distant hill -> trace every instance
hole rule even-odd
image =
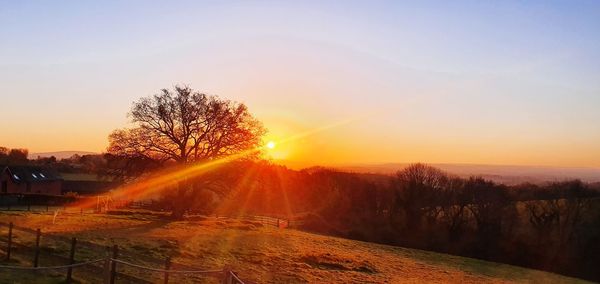
[[[100,153],[85,151],[58,151],[54,152],[50,152],[30,153],[29,155],[29,159],[36,159],[39,157],[49,157],[53,156],[60,160],[61,159],[69,158],[75,154],[80,155],[89,155],[98,154]]]
[[[429,164],[450,173],[463,177],[474,176],[480,176],[500,183],[509,184],[514,184],[526,182],[538,183],[552,181],[560,181],[570,179],[580,179],[586,182],[600,182],[600,168],[568,167],[525,166],[501,165],[458,164]],[[336,168],[346,171],[368,173],[391,174],[406,167],[409,163],[390,163],[386,164],[364,165],[357,165],[337,166]]]
[[[562,167],[540,166],[495,165],[477,164],[427,163],[430,165],[441,169],[446,172],[462,177],[479,176],[495,182],[511,185],[527,182],[534,183],[540,183],[573,179],[579,179],[585,182],[596,183],[600,183],[600,168],[582,167]],[[335,169],[348,172],[389,175],[394,173],[407,167],[411,163],[386,163],[382,164],[348,164],[326,165],[325,168]],[[301,162],[285,160],[276,160],[275,163],[283,165],[289,168],[299,170],[313,167]]]

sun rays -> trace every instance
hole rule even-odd
[[[113,200],[133,200],[155,195],[163,190],[170,188],[187,179],[198,177],[227,163],[262,152],[269,149],[273,149],[278,145],[292,142],[309,136],[354,122],[359,118],[353,118],[332,123],[306,131],[276,141],[272,140],[259,147],[210,161],[172,169],[157,172],[133,182],[115,189],[111,191],[111,196]],[[96,206],[96,200],[87,200],[74,205],[75,207],[88,208],[92,208]],[[244,177],[243,182],[249,182]],[[225,195],[224,199],[229,197]]]
[[[339,121],[306,131],[278,140],[270,140],[258,147],[232,155],[202,163],[167,169],[150,174],[137,180],[114,189],[110,193],[111,199],[122,204],[131,201],[158,197],[163,192],[175,188],[178,184],[187,180],[200,177],[229,163],[246,157],[260,155],[265,152],[272,150],[282,144],[290,143],[319,133],[357,121],[358,118]],[[242,174],[237,181],[226,194],[220,198],[214,212],[218,214],[227,214],[233,212],[237,214],[246,214],[248,206],[253,202],[263,202],[266,209],[281,205],[285,210],[287,217],[291,216],[292,208],[286,192],[282,188],[280,172],[269,173],[277,176],[279,184],[265,185],[270,188],[261,188],[257,181],[257,177],[263,169],[254,163],[251,167],[244,169]],[[84,209],[96,208],[97,204],[96,198],[91,198],[72,205]],[[234,240],[236,236],[230,235],[226,244],[222,244],[221,250],[224,254]],[[264,201],[255,198],[256,190],[262,190],[265,197]],[[271,190],[277,190],[279,195],[283,194],[280,199],[274,200]],[[280,204],[265,204],[270,202],[275,202]]]

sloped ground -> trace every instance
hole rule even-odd
[[[198,267],[219,269],[229,264],[242,279],[258,283],[411,283],[425,282],[480,283],[532,282],[539,283],[583,283],[583,281],[550,273],[472,259],[417,250],[369,243],[318,235],[287,229],[278,229],[258,222],[198,217],[178,222],[165,222],[160,213],[124,211],[117,215],[95,214],[59,214],[56,218],[51,214],[0,213],[0,222],[13,222],[20,227],[39,228],[44,232],[67,236],[76,236],[80,239],[102,244],[116,243],[124,249],[159,258],[174,255],[174,261]],[[6,229],[2,228],[0,234],[5,234]]]

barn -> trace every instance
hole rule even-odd
[[[36,194],[59,195],[61,194],[62,186],[62,179],[57,175],[48,170],[39,167],[23,166],[0,166],[0,188],[2,194]]]

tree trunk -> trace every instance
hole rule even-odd
[[[178,183],[177,188],[177,192],[174,198],[175,199],[171,201],[172,203],[172,210],[171,215],[170,217],[175,220],[182,220],[187,210],[187,205],[188,203],[186,199],[186,189],[187,183],[183,181]]]

